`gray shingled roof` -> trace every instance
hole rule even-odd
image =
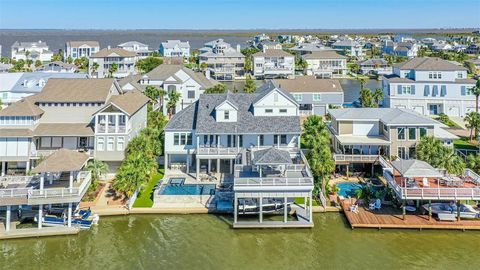
[[[414,111],[405,109],[395,108],[346,108],[344,109],[330,109],[329,112],[332,117],[338,120],[380,120],[387,125],[433,125],[438,124],[438,122],[428,117],[419,114]]]
[[[241,93],[209,94],[200,95],[199,100],[185,109],[174,115],[165,128],[166,131],[187,130],[195,129],[197,134],[255,134],[259,133],[268,134],[277,134],[300,133],[301,129],[299,116],[253,116],[253,103],[260,96],[266,95],[269,91],[262,91],[258,93],[251,94]],[[227,99],[238,107],[237,122],[217,122],[215,118],[215,108]]]
[[[252,162],[254,165],[258,165],[281,164],[292,164],[292,160],[288,151],[282,150],[273,147],[271,148],[270,148],[253,152],[253,157],[254,155]]]

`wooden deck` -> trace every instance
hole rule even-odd
[[[434,229],[457,230],[480,230],[480,220],[462,220],[453,222],[445,221],[438,221],[433,217],[429,220],[428,215],[412,214],[407,212],[404,221],[401,210],[386,206],[384,209],[372,211],[367,210],[363,207],[358,208],[358,213],[354,213],[350,211],[350,204],[348,200],[343,200],[341,204],[347,219],[352,229],[357,228],[375,228],[380,229],[384,228],[405,229]]]

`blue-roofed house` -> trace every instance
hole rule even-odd
[[[27,73],[0,73],[0,99],[2,100],[3,104],[7,106],[26,97],[40,92],[50,78],[86,78],[89,76],[85,73],[77,73],[43,72],[31,72]]]

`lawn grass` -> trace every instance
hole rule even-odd
[[[454,141],[454,147],[457,149],[477,150],[478,150],[478,146],[475,145],[469,142],[469,138],[462,138]]]
[[[148,182],[146,186],[139,194],[137,198],[134,203],[133,207],[152,207],[153,205],[153,197],[154,187],[158,182],[159,180],[163,178],[164,174],[164,169],[162,168],[155,174],[154,174]]]
[[[300,197],[301,198],[295,198],[295,201],[294,199],[295,204],[302,205],[304,204],[305,199]],[[312,199],[312,206],[318,206],[320,205],[319,202],[318,202],[314,199]]]

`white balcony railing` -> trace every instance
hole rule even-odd
[[[480,188],[479,186],[467,188],[463,187],[445,187],[439,186],[430,188],[428,187],[403,187],[396,182],[393,177],[388,171],[384,171],[384,177],[387,181],[388,185],[392,188],[399,197],[403,199],[428,199],[451,200],[480,200]]]

